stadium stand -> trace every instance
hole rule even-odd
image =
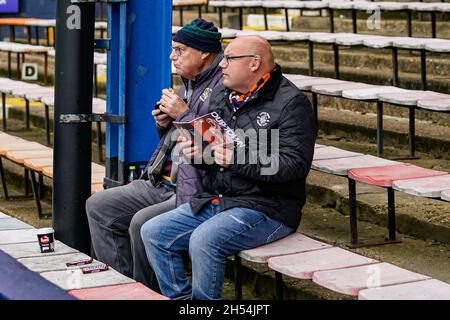
[[[349,1],[345,0],[331,1],[327,0],[321,1],[266,1],[209,1],[209,6],[214,7],[218,9],[219,19],[221,29],[223,26],[223,9],[228,8],[237,8],[239,13],[239,26],[242,31],[243,27],[243,9],[248,8],[256,9],[259,8],[263,10],[265,25],[265,29],[268,30],[267,13],[267,9],[281,9],[285,11],[286,27],[286,31],[290,31],[288,10],[292,9],[309,10],[327,10],[329,18],[329,28],[330,32],[334,33],[334,12],[337,10],[347,10],[351,11],[352,21],[352,32],[357,34],[357,15],[358,11],[371,12],[377,10],[389,12],[405,12],[407,21],[407,36],[412,37],[412,21],[413,13],[426,12],[430,14],[431,18],[431,34],[432,38],[436,38],[437,34],[436,21],[436,15],[450,12],[450,5],[447,3],[420,3],[414,2],[410,3],[404,2],[381,1],[377,2],[363,1]]]

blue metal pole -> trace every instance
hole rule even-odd
[[[127,123],[124,131],[119,138],[123,145],[119,147],[119,161],[123,161],[125,165],[146,163],[159,142],[158,136],[154,121],[151,116],[151,112],[155,103],[160,99],[162,89],[170,86],[171,80],[171,67],[169,58],[171,47],[172,1],[162,0],[145,1],[139,0],[129,0],[127,12],[127,64],[125,102]]]
[[[127,168],[132,165],[137,167],[141,164],[146,163],[159,142],[157,131],[151,115],[152,107],[160,98],[162,89],[170,86],[171,70],[169,57],[171,44],[172,6],[171,1],[161,0],[146,1],[138,0],[130,0],[120,3],[110,3],[109,16],[109,33],[111,40],[111,48],[108,58],[108,81],[107,85],[108,103],[108,113],[126,115],[126,125],[107,124],[107,176],[121,183],[126,183],[129,172]],[[119,172],[116,177],[113,172]],[[126,24],[124,19],[126,15]]]
[[[120,30],[125,27],[125,24],[121,25],[121,3],[111,3],[108,7],[108,34],[111,39],[110,42],[110,50],[108,50],[107,83],[106,89],[107,91],[107,114],[119,114],[119,98],[120,94],[119,90],[120,56],[120,38],[121,34]],[[119,124],[106,122],[106,176],[111,179],[117,181],[118,179],[118,145],[119,143],[118,136]]]

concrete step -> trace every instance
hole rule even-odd
[[[320,98],[319,111],[319,117],[320,129],[323,135],[333,135],[339,137],[344,137],[349,141],[372,144],[370,148],[375,148],[376,140],[376,129],[377,123],[375,106],[367,104],[361,104],[359,109],[357,105],[346,108],[341,106],[342,101],[335,99]],[[417,119],[429,118],[426,120],[416,120],[416,150],[438,159],[450,159],[450,120],[449,116],[438,113],[434,113],[417,110],[417,113],[425,113]],[[386,104],[383,122],[384,144],[386,156],[391,157],[390,150],[394,148],[405,157],[408,153],[409,123],[406,113],[403,118],[395,115],[400,112],[408,112],[398,107],[390,107]],[[375,153],[375,149],[369,152]]]
[[[395,36],[405,36],[407,33],[406,15],[404,13],[392,12],[381,12],[381,29],[370,30],[367,23],[368,17],[371,15],[361,11],[358,15],[357,26],[359,32],[364,33],[379,34],[383,33]],[[329,32],[329,17],[325,16],[319,16],[318,12],[311,16],[305,14],[302,16],[296,15],[293,9],[291,17],[292,18],[291,31],[316,31]],[[429,18],[429,14],[413,14],[412,32],[414,37],[431,37],[431,24]],[[352,21],[350,12],[346,11],[335,11],[334,22],[336,32],[352,32]],[[448,15],[444,16],[439,14],[437,16],[437,36],[443,38],[450,39],[450,25]],[[226,10],[223,14],[224,27],[238,26],[238,17],[237,10]],[[219,25],[219,15],[210,8],[208,14],[203,11],[202,17]],[[184,10],[184,22],[185,24],[198,17],[198,12],[195,10]],[[248,10],[244,9],[244,21],[247,21],[248,14],[262,14],[262,11]],[[180,21],[178,11],[173,16],[173,25],[180,25]],[[269,11],[269,13],[277,13],[278,11]]]
[[[349,67],[358,68],[360,73],[369,73],[374,70],[385,72],[387,77],[392,77],[392,54],[390,49],[374,49],[362,47],[339,47],[339,61],[342,68]],[[308,63],[308,49],[305,43],[292,44],[288,45],[282,43],[271,44],[276,58],[282,67],[286,64],[293,67],[292,63],[297,63],[300,65]],[[427,75],[431,77],[435,76],[450,77],[450,55],[447,54],[427,52]],[[419,80],[420,75],[420,55],[417,51],[402,50],[398,50],[398,57],[399,73],[407,73],[416,74]],[[332,45],[314,44],[314,63],[318,65],[332,65],[334,68],[334,55]]]

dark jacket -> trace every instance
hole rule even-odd
[[[186,93],[190,81],[193,89],[193,93],[188,104],[189,109],[178,117],[175,121],[189,121],[207,113],[209,107],[209,103],[212,91],[217,85],[222,84],[222,72],[220,67],[218,66],[222,58],[222,54],[219,54],[210,67],[206,70],[197,75],[193,82],[183,78],[184,87],[179,91],[179,96],[186,98]],[[177,206],[183,203],[190,201],[192,197],[202,191],[201,181],[203,176],[203,172],[187,164],[179,164],[177,173],[176,202]],[[158,128],[158,132],[160,136],[160,142],[151,158],[143,175],[144,178],[148,177],[155,186],[161,178],[161,174],[164,163],[169,153],[168,151],[172,150],[174,143],[171,139],[172,132],[175,130],[174,125],[167,128]]]
[[[230,106],[228,100],[230,90],[221,85],[214,90],[210,102],[210,112],[216,111],[232,129],[254,129],[258,132],[262,129],[279,129],[279,156],[274,156],[269,164],[264,165],[258,158],[257,164],[236,164],[236,151],[234,162],[228,169],[224,169],[217,165],[199,165],[207,171],[203,180],[204,192],[189,202],[195,214],[206,204],[214,198],[219,197],[221,211],[236,207],[250,208],[260,211],[294,229],[298,228],[300,221],[302,208],[305,203],[305,194],[306,178],[309,172],[313,156],[317,130],[313,109],[307,97],[281,74],[281,70],[278,65],[270,79],[262,89],[257,93],[235,113]],[[278,170],[276,174],[262,176],[262,172],[272,165],[275,167],[278,162]],[[245,150],[247,158],[255,147],[246,143]],[[268,145],[269,154],[276,154]]]

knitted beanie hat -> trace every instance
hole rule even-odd
[[[221,41],[221,34],[211,21],[209,22],[203,19],[198,18],[186,25],[176,33],[173,41],[182,43],[190,47],[194,48],[203,52],[209,52],[220,53],[222,50],[220,39]]]

